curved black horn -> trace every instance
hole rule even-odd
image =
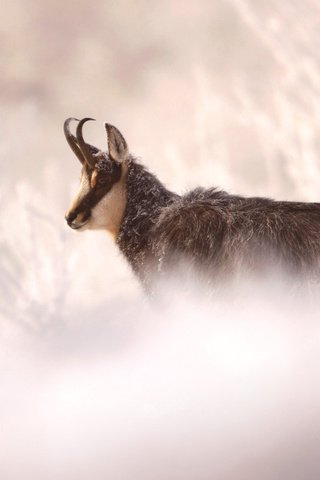
[[[86,161],[78,145],[76,137],[71,133],[70,128],[70,123],[71,121],[75,121],[79,122],[79,120],[73,117],[69,117],[71,118],[66,119],[64,123],[64,133],[67,141],[72,150],[75,154],[82,164]]]
[[[88,121],[95,121],[95,119],[90,118],[86,118],[82,119],[79,123],[77,127],[76,134],[77,141],[80,148],[82,154],[89,166],[94,167],[95,163],[89,148],[86,142],[84,141],[82,133],[82,129],[84,124]]]

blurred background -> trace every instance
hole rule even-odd
[[[86,138],[102,148],[107,144],[102,121],[113,123],[122,131],[131,149],[168,187],[180,192],[199,184],[221,187],[235,193],[273,196],[280,199],[318,200],[320,188],[319,136],[320,116],[318,105],[320,86],[319,20],[320,8],[318,1],[232,0],[169,1],[129,0],[61,3],[56,1],[14,0],[3,10],[0,25],[1,78],[0,83],[2,130],[0,149],[2,171],[0,212],[2,220],[0,267],[1,311],[7,314],[14,303],[15,287],[26,292],[24,317],[29,314],[31,297],[36,310],[42,299],[54,309],[66,304],[76,292],[82,292],[76,300],[83,303],[111,291],[138,288],[111,241],[102,233],[75,234],[65,224],[64,213],[78,188],[79,164],[67,145],[62,130],[63,120],[70,116],[96,118],[99,122],[86,126]],[[96,243],[98,254],[93,256],[92,243]],[[102,284],[100,271],[106,272]]]
[[[61,132],[61,124],[66,117],[92,115],[100,121],[107,120],[119,126],[134,151],[172,187],[182,189],[195,183],[222,184],[240,191],[279,195],[283,197],[312,196],[318,190],[314,174],[318,172],[317,155],[319,119],[318,97],[319,93],[319,2],[311,0],[305,2],[264,0],[180,1],[132,1],[128,0],[87,2],[21,1],[14,0],[3,12],[1,22],[1,99],[3,122],[1,150],[4,180],[9,183],[26,178],[36,186],[50,163],[64,174],[65,181],[60,186],[60,194],[77,169]],[[92,138],[104,143],[103,130],[94,124]]]
[[[106,0],[61,2],[54,0],[14,0],[2,7],[0,25],[0,53],[1,63],[0,86],[2,133],[0,137],[1,176],[0,191],[0,322],[2,343],[18,341],[17,356],[30,352],[29,336],[37,335],[40,342],[58,334],[79,324],[87,325],[80,335],[82,346],[93,323],[108,322],[108,347],[128,342],[142,301],[139,286],[109,237],[104,232],[86,232],[78,234],[67,227],[63,215],[78,187],[80,166],[67,144],[62,129],[64,118],[91,116],[99,121],[86,126],[86,139],[102,148],[107,144],[102,121],[115,124],[124,135],[132,152],[170,188],[182,193],[195,185],[217,186],[234,193],[271,196],[281,199],[320,201],[320,106],[320,3],[316,0],[200,0],[196,2],[189,0]],[[8,350],[3,348],[2,369],[11,371]],[[12,395],[16,398],[25,394],[25,390],[16,389]],[[13,400],[8,393],[8,405]]]

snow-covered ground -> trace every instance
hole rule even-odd
[[[220,300],[206,306],[180,296],[168,309],[153,309],[142,301],[125,295],[108,299],[98,309],[95,304],[89,309],[69,308],[70,316],[65,312],[52,314],[50,326],[39,321],[38,330],[22,329],[8,332],[1,339],[0,367],[1,393],[0,397],[1,429],[0,471],[3,479],[103,479],[107,477],[115,480],[132,479],[253,479],[267,480],[281,478],[316,480],[319,476],[320,390],[319,386],[320,334],[317,305],[308,311],[305,302],[292,301],[289,307],[280,301],[262,300],[254,288],[254,299],[242,298],[236,302]],[[43,305],[38,311],[39,319],[46,309]]]
[[[319,304],[304,301],[303,293],[294,301],[280,291],[277,302],[263,300],[260,288],[253,289],[252,296],[232,302],[224,298],[200,307],[194,298],[181,298],[164,310],[154,309],[145,301],[139,286],[110,238],[103,232],[74,233],[65,225],[64,212],[78,185],[79,165],[63,138],[62,123],[67,116],[91,116],[114,123],[123,131],[132,149],[170,188],[181,191],[198,184],[217,185],[237,193],[320,201],[319,129],[320,66],[319,7],[318,1],[232,0],[208,1],[96,1],[94,6],[83,0],[63,6],[52,0],[45,2],[15,0],[3,12],[0,26],[2,69],[0,81],[1,112],[0,257],[0,480],[90,479],[130,480],[275,479],[314,480],[320,476]],[[88,127],[88,137],[101,146],[105,143],[101,122]]]

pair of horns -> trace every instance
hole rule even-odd
[[[87,163],[88,166],[94,168],[95,161],[90,150],[90,146],[84,141],[82,132],[83,126],[87,121],[95,121],[95,119],[89,118],[85,118],[79,121],[78,119],[71,117],[64,122],[64,133],[67,141],[69,145],[75,154],[82,164]],[[70,130],[70,122],[75,121],[79,122],[77,126],[76,132],[76,136],[73,135]]]

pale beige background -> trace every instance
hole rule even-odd
[[[246,305],[238,317],[221,312],[192,315],[185,331],[181,309],[164,320],[146,307],[135,279],[110,239],[102,232],[73,233],[64,222],[64,213],[78,186],[79,164],[66,143],[62,129],[64,118],[91,116],[99,121],[87,127],[87,138],[101,147],[106,143],[102,121],[113,123],[123,132],[133,152],[171,188],[181,192],[198,184],[219,186],[235,193],[273,196],[277,198],[320,201],[320,4],[318,0],[97,0],[93,1],[15,0],[2,5],[0,24],[1,169],[0,198],[0,381],[1,436],[0,443],[0,480],[88,479],[158,479],[152,469],[163,467],[165,478],[180,478],[267,479],[285,478],[309,480],[318,479],[319,387],[315,367],[318,363],[318,329],[292,331],[277,309],[264,317],[270,305],[259,306],[247,326]],[[217,340],[215,327],[206,323],[211,317],[244,326],[244,333],[221,329]],[[261,331],[253,321],[262,317],[267,321]],[[143,477],[144,453],[147,446],[149,463]],[[307,316],[307,312],[294,318],[295,327]],[[114,453],[120,460],[111,467],[108,462]],[[268,320],[280,318],[280,331]],[[211,384],[212,377],[220,379],[218,384]]]
[[[259,1],[253,0],[185,1],[71,1],[21,1],[7,2],[0,21],[1,73],[0,83],[2,130],[0,147],[1,163],[1,196],[2,240],[0,289],[5,297],[1,311],[9,312],[8,298],[14,298],[13,288],[22,288],[26,293],[26,303],[32,297],[36,303],[50,300],[54,310],[55,294],[63,303],[81,291],[78,301],[85,302],[111,289],[133,288],[134,282],[110,240],[99,234],[76,235],[66,227],[63,216],[72,196],[77,188],[79,165],[66,143],[62,131],[63,120],[69,116],[92,116],[99,121],[87,127],[87,138],[102,147],[106,144],[102,121],[113,123],[124,133],[131,148],[169,187],[180,192],[198,184],[219,186],[236,193],[268,195],[283,199],[318,200],[320,188],[319,135],[320,117],[319,108],[320,76],[319,29],[320,7],[317,1]],[[107,272],[103,285],[97,279],[101,270]],[[66,265],[74,286],[74,293],[66,274]],[[90,259],[84,262],[85,251]]]

